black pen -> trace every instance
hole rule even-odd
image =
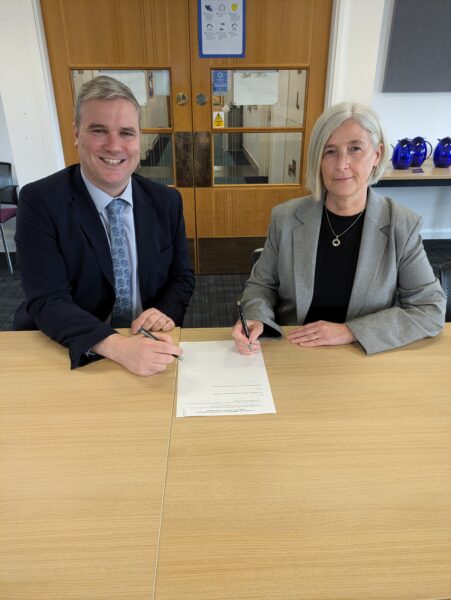
[[[249,328],[242,309],[240,300],[239,302],[238,300],[237,304],[240,320],[245,334],[249,341],[250,335]],[[250,344],[249,342],[248,346],[251,351],[253,350],[251,342]]]
[[[138,333],[140,333],[146,337],[153,340],[161,342],[163,340],[161,340],[150,332],[142,327],[138,328]],[[183,361],[183,357],[180,355],[172,354],[173,357],[178,360]]]

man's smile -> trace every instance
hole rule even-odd
[[[103,157],[99,157],[102,161],[109,165],[116,165],[121,163],[124,162],[125,159],[116,159]]]

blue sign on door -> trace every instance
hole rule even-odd
[[[218,95],[225,95],[228,90],[228,72],[225,70],[215,70],[211,73],[213,73],[213,94]]]

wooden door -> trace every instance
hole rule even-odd
[[[246,58],[200,58],[198,46],[198,0],[41,0],[41,4],[66,163],[71,164],[79,160],[73,144],[72,128],[75,74],[104,71],[128,72],[140,70],[145,74],[147,89],[152,76],[168,74],[169,86],[167,122],[145,122],[142,132],[151,145],[157,139],[169,139],[172,177],[163,182],[175,185],[182,195],[193,264],[199,273],[245,272],[249,270],[251,250],[264,242],[272,207],[281,201],[307,193],[304,183],[305,171],[304,157],[312,125],[323,108],[332,0],[246,0]],[[286,120],[281,127],[251,127],[245,122],[255,107],[234,106],[235,124],[218,132],[211,117],[219,99],[212,92],[212,74],[218,70],[241,74],[271,71],[279,73],[279,78],[305,78],[301,120],[293,115],[293,98],[287,100]],[[246,151],[246,138],[255,144],[264,134],[269,140],[274,133],[287,137],[284,144],[285,164],[275,145],[266,158],[265,173],[285,171],[281,181],[262,183],[260,176],[232,182],[217,177],[215,148],[219,134],[227,148],[223,153],[233,154],[230,145],[237,143]],[[287,94],[299,98],[298,82],[290,82]],[[145,164],[148,150],[143,149],[141,169],[147,174]],[[204,105],[195,101],[201,93],[204,97]]]
[[[41,6],[66,164],[78,163],[78,153],[75,147],[72,130],[74,96],[74,73],[116,70],[126,72],[152,69],[156,72],[168,71],[170,75],[169,122],[160,127],[142,127],[143,136],[171,136],[173,176],[168,183],[174,183],[182,194],[187,233],[194,266],[196,233],[191,139],[192,135],[192,115],[190,102],[178,104],[175,100],[179,94],[190,93],[190,76],[189,13],[187,0],[41,0]],[[142,163],[145,157],[142,151]]]
[[[197,47],[198,35],[197,0],[190,1],[192,95],[193,99],[193,128],[202,144],[207,139],[211,146],[212,166],[195,160],[195,186],[195,198],[198,268],[200,273],[229,272],[246,272],[249,268],[252,250],[264,242],[272,208],[284,200],[308,194],[305,184],[305,153],[313,124],[323,110],[332,2],[328,0],[246,0],[246,31],[245,58],[200,58]],[[296,104],[288,97],[286,121],[283,127],[241,128],[242,132],[253,132],[254,137],[281,132],[302,134],[296,138],[298,160],[288,184],[286,176],[276,183],[240,184],[216,184],[214,175],[215,161],[214,139],[218,132],[213,125],[212,112],[214,100],[211,93],[212,72],[216,70],[254,72],[258,77],[258,71],[277,70],[280,76],[288,73],[290,77],[301,71],[306,78],[304,111],[300,122],[296,122],[290,111]],[[195,100],[198,94],[206,94],[210,102],[200,107]],[[296,96],[296,83],[288,87]],[[231,133],[239,130],[226,128],[221,131]],[[291,159],[283,165],[292,164]]]

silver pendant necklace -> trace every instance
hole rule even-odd
[[[365,209],[364,208],[361,212],[351,224],[351,225],[338,235],[333,229],[329,219],[328,211],[326,207],[324,207],[325,209],[327,221],[330,229],[334,237],[332,240],[332,244],[334,247],[338,247],[341,243],[340,239],[339,238],[352,228],[362,215]]]

